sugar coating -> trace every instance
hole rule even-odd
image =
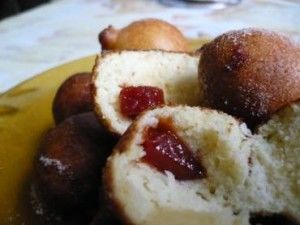
[[[259,28],[243,28],[245,29],[233,30],[228,32],[221,36],[220,37],[224,40],[229,40],[235,45],[243,44],[247,44],[245,41],[246,38],[250,36],[256,35],[267,36],[278,39],[282,40],[282,41],[290,43],[292,45],[296,45],[296,43],[292,40],[288,38],[285,34],[280,33],[265,29]]]
[[[47,207],[44,205],[39,197],[38,192],[36,188],[38,188],[33,184],[31,184],[30,189],[30,203],[33,210],[36,215],[41,217],[44,220],[50,224],[61,222],[62,218],[58,215],[55,214],[55,213],[48,211]]]
[[[62,162],[56,159],[52,159],[44,156],[41,156],[39,159],[40,163],[41,161],[45,167],[52,166],[53,166],[58,170],[59,174],[62,174],[68,167],[67,165],[63,165]]]
[[[38,197],[36,192],[36,188],[35,185],[32,184],[30,187],[30,198],[31,196],[30,202],[32,206],[33,207],[36,214],[37,215],[42,215],[44,214],[44,210],[43,206]]]
[[[300,98],[300,49],[297,44],[285,36],[269,30],[253,28],[246,28],[246,29],[230,31],[218,37],[214,40],[203,47],[202,55],[199,66],[199,79],[203,82],[204,92],[209,105],[213,108],[221,109],[228,113],[243,119],[249,124],[252,122],[254,126],[269,118],[272,114],[285,105]]]

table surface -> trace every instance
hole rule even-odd
[[[216,4],[196,5],[180,7],[165,5],[153,0],[133,0],[129,1],[119,0],[57,0],[21,14],[0,21],[0,93],[41,72],[69,61],[100,52],[100,46],[97,39],[98,32],[110,24],[118,28],[122,27],[135,20],[143,18],[159,18],[175,24],[189,38],[207,37],[212,38],[219,34],[232,29],[238,29],[246,27],[256,27],[270,29],[285,33],[300,43],[300,26],[298,21],[300,9],[300,1],[296,0],[243,0],[240,4],[227,7],[220,3]]]

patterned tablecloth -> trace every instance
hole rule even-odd
[[[190,38],[204,37],[213,37],[228,30],[246,27],[261,27],[271,29],[285,33],[300,42],[300,28],[298,20],[300,9],[300,0],[242,0],[240,4],[226,7],[222,4],[198,5],[186,5],[182,7],[176,7],[149,0],[133,0],[129,1],[119,0],[57,0],[53,2],[39,7],[17,16],[0,21],[0,92],[5,91],[20,82],[38,73],[71,60],[100,52],[100,47],[97,40],[97,36],[100,30],[111,24],[117,27],[121,27],[136,19],[153,17],[166,20],[178,26]]]

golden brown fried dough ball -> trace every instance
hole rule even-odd
[[[97,208],[98,200],[98,190],[101,180],[101,169],[114,144],[114,140],[107,134],[99,124],[93,112],[89,112],[72,116],[65,120],[46,134],[39,148],[35,168],[36,173],[35,180],[40,198],[44,201],[49,208],[59,212],[74,213],[74,210],[89,209]]]
[[[52,107],[53,114],[55,122],[58,123],[62,121],[69,116],[85,112],[92,111],[93,107],[91,89],[91,74],[87,72],[82,72],[84,73],[79,73],[75,74],[70,77],[65,81],[63,83],[59,88],[55,96]]]
[[[146,19],[142,20],[138,20],[119,30],[110,26],[99,33],[99,40],[103,50],[142,50],[157,49],[173,51],[188,51],[188,44],[186,39],[180,31],[174,26],[164,21],[156,19]]]
[[[271,31],[255,29],[242,29],[244,30],[233,31],[223,34],[204,46],[201,50],[202,54],[199,66],[199,78],[204,85],[205,98],[210,107],[222,110],[230,114],[238,117],[246,121],[250,127],[253,127],[270,117],[270,115],[288,103],[294,101],[300,97],[300,54],[299,47],[286,37]]]

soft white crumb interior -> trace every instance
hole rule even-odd
[[[299,103],[289,107],[260,128],[258,135],[253,135],[245,126],[233,118],[225,114],[210,110],[184,106],[159,108],[148,112],[139,119],[136,132],[132,136],[132,141],[128,147],[128,151],[121,153],[116,152],[110,159],[112,173],[114,173],[113,186],[116,197],[130,219],[135,224],[194,225],[218,225],[233,224],[238,225],[249,224],[249,212],[260,212],[287,213],[300,220],[299,215],[300,208],[299,193],[299,137],[300,130],[299,115]],[[207,178],[187,181],[176,180],[171,172],[162,173],[140,160],[146,154],[141,145],[143,141],[143,129],[148,126],[156,127],[160,118],[167,118],[171,117],[178,136],[186,142],[195,155],[199,157],[199,162],[207,169]]]
[[[182,218],[189,216],[190,220],[189,224],[199,224],[199,219],[204,224],[234,224],[236,220],[242,219],[234,215],[227,198],[228,193],[232,188],[243,184],[248,174],[248,167],[246,166],[250,150],[248,144],[242,141],[245,137],[241,130],[246,129],[230,116],[220,117],[218,112],[205,111],[201,111],[197,108],[179,106],[177,107],[166,107],[149,112],[140,120],[139,127],[135,135],[132,144],[128,147],[130,151],[113,157],[114,159],[113,168],[117,171],[115,183],[118,190],[118,197],[125,203],[124,207],[127,213],[136,220],[136,224],[159,224],[160,220],[168,218],[177,217],[176,222],[170,219],[170,224],[183,224]],[[143,141],[143,129],[148,126],[155,127],[158,122],[158,118],[167,118],[172,117],[175,129],[178,130],[178,134],[189,146],[194,153],[198,156],[200,161],[207,170],[208,178],[189,181],[177,181],[172,173],[167,171],[164,173],[159,172],[148,165],[140,161],[145,153],[142,148],[141,144]],[[177,113],[180,107],[185,113]],[[214,216],[217,211],[218,217]],[[139,206],[135,207],[138,202]],[[148,218],[152,218],[150,222]],[[165,222],[162,224],[169,224]]]
[[[96,77],[95,81],[96,91],[96,104],[104,120],[108,120],[111,125],[111,129],[116,133],[123,134],[132,121],[124,116],[120,113],[119,96],[122,87],[131,86],[140,86],[144,85],[157,87],[163,89],[165,100],[167,104],[182,104],[195,106],[200,104],[202,96],[200,91],[197,72],[199,56],[194,56],[184,53],[177,53],[157,51],[124,51],[122,52],[111,53],[99,58],[99,64],[96,70]]]

